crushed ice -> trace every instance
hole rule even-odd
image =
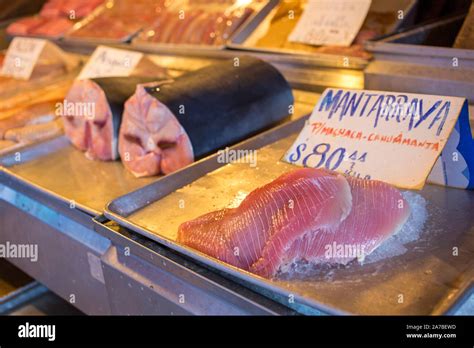
[[[420,194],[409,191],[402,192],[405,199],[410,205],[411,213],[407,221],[399,231],[390,237],[375,250],[371,254],[366,256],[363,263],[365,265],[403,254],[407,251],[407,244],[419,240],[422,234],[423,227],[428,217],[427,206],[427,202]],[[346,265],[320,264],[313,264],[306,261],[298,261],[285,265],[279,272],[277,278],[287,279],[300,276],[308,277],[317,276],[322,276],[325,280],[330,281],[338,269],[343,269],[349,267],[353,262]]]

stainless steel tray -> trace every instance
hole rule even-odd
[[[264,26],[269,26],[270,22],[274,15],[274,11],[269,11],[266,17],[261,20],[250,23],[246,26],[239,29],[229,42],[228,47],[241,50],[269,53],[274,53],[295,55],[305,57],[310,57],[331,62],[333,67],[340,67],[345,66],[347,56],[323,53],[310,53],[297,50],[257,47],[252,43],[256,41],[255,37],[259,35],[259,27]],[[371,6],[377,10],[385,8],[389,8],[394,11],[404,10],[404,16],[402,20],[398,20],[391,25],[389,32],[392,33],[408,26],[413,23],[416,9],[416,1],[412,0],[402,1],[393,0],[395,1],[374,1]],[[351,57],[350,61],[360,65],[368,64],[365,58]]]
[[[34,189],[65,203],[73,208],[75,207],[93,216],[100,214],[106,202],[127,192],[132,191],[157,179],[149,178],[137,179],[124,169],[120,161],[106,162],[88,160],[81,151],[75,149],[64,135],[33,145],[29,146],[0,158],[0,165],[5,168],[0,168],[0,182],[2,181],[1,176],[8,176],[26,183]]]
[[[434,65],[446,68],[453,67],[453,58],[457,59],[459,68],[464,69],[470,69],[474,68],[474,55],[472,50],[456,48],[451,47],[458,32],[462,25],[466,15],[456,15],[427,24],[420,25],[408,30],[388,36],[376,41],[369,41],[364,45],[367,50],[375,55],[376,60],[388,60],[405,62],[411,64],[417,64]]]
[[[279,160],[300,131],[305,119],[300,119],[264,133],[234,147],[232,149],[258,149],[258,166],[254,169],[243,163],[223,164],[217,162],[217,155],[207,158],[136,191],[116,199],[109,203],[105,211],[106,216],[120,225],[170,248],[252,289],[300,312],[312,314],[319,311],[336,314],[346,313],[363,314],[431,314],[452,313],[465,299],[473,288],[474,262],[474,221],[471,216],[474,205],[474,192],[428,185],[419,193],[427,200],[429,216],[419,240],[406,245],[407,251],[403,254],[364,265],[353,265],[347,268],[322,269],[308,277],[268,280],[232,266],[176,242],[177,229],[181,223],[211,211],[225,207],[236,197],[266,183],[293,167]],[[453,247],[458,248],[458,256],[453,256]],[[401,294],[404,302],[398,303]]]
[[[113,161],[105,162],[88,160],[83,153],[73,147],[65,136],[60,136],[40,143],[15,150],[0,158],[0,183],[7,177],[26,183],[30,187],[66,204],[81,210],[92,216],[96,216],[101,214],[106,203],[116,198],[160,179],[159,177],[136,178],[125,169],[120,161]],[[295,102],[295,109],[294,118],[300,117],[311,112],[320,94],[294,90]]]

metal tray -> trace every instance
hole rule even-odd
[[[325,269],[309,277],[268,280],[222,262],[176,242],[177,229],[181,223],[211,211],[225,207],[242,193],[247,193],[292,168],[289,164],[279,161],[297,135],[306,119],[300,119],[262,134],[236,146],[232,149],[258,149],[258,166],[254,169],[243,163],[219,164],[216,156],[212,156],[143,188],[114,200],[108,204],[104,215],[120,225],[162,244],[207,267],[285,305],[302,313],[363,314],[432,314],[451,313],[459,307],[473,289],[474,261],[474,222],[470,216],[474,203],[474,192],[428,185],[419,193],[427,200],[429,216],[420,239],[407,245],[407,251],[403,254],[364,265],[353,265],[347,268]],[[453,247],[458,247],[459,255],[453,256]],[[404,303],[398,303],[401,294]]]
[[[271,53],[288,54],[309,57],[314,57],[332,62],[334,66],[343,66],[346,56],[324,53],[310,53],[298,50],[270,48],[260,47],[254,46],[252,43],[259,34],[257,30],[263,26],[269,26],[275,11],[270,11],[265,18],[258,22],[253,22],[246,26],[239,29],[230,41],[227,47],[242,50]],[[416,7],[416,0],[409,0],[407,1],[378,1],[372,3],[372,7],[377,9],[389,7],[395,11],[403,9],[405,15],[403,19],[392,24],[389,30],[391,33],[413,24]],[[350,60],[360,64],[367,64],[367,59],[352,56]]]
[[[11,152],[0,158],[0,183],[8,177],[25,183],[32,188],[71,207],[75,207],[89,215],[96,216],[101,214],[106,203],[116,198],[162,178],[159,177],[136,178],[124,168],[120,161],[92,161],[87,159],[82,152],[73,147],[65,136],[61,136],[29,146]],[[293,117],[297,118],[310,113],[320,94],[294,90],[295,102],[295,112]]]
[[[142,50],[152,51],[160,51],[164,49],[169,52],[178,52],[183,50],[190,51],[195,51],[201,52],[221,50],[225,49],[228,46],[225,44],[217,46],[209,45],[174,44],[160,43],[152,43],[141,40],[136,36],[131,43],[132,47]],[[238,32],[240,37],[245,37],[245,35],[250,35],[252,30],[247,30],[244,28],[253,28],[259,25],[260,22],[264,19],[279,2],[279,0],[268,0],[266,3],[262,4],[262,7],[253,13],[240,27],[236,32],[232,34],[228,41],[231,42]]]
[[[405,62],[411,64],[419,64],[434,65],[447,68],[453,67],[453,57],[457,58],[460,69],[474,69],[474,55],[472,50],[466,49],[454,48],[450,47],[453,43],[462,25],[466,14],[452,16],[426,24],[420,25],[405,31],[391,35],[386,36],[376,41],[368,41],[364,44],[366,49],[375,55],[376,60],[388,60]]]
[[[99,215],[106,202],[127,192],[132,191],[157,179],[149,178],[137,179],[124,169],[120,161],[107,162],[93,161],[87,159],[82,152],[71,146],[68,139],[63,135],[34,145],[29,146],[0,158],[0,174],[0,183],[3,177],[10,177],[26,183],[34,189],[60,201],[71,207],[75,207],[93,216]],[[21,156],[18,161],[17,153]]]

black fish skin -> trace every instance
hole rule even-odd
[[[130,77],[115,77],[95,78],[90,80],[99,86],[103,90],[112,113],[113,121],[113,135],[115,139],[118,139],[119,131],[121,123],[124,106],[124,104],[128,98],[134,94],[137,85],[147,83],[160,81],[164,77],[143,77],[134,76]]]
[[[193,146],[195,159],[201,157],[228,145],[233,144],[271,127],[287,118],[289,114],[289,108],[294,102],[291,88],[288,83],[278,70],[271,65],[259,59],[247,56],[239,57],[239,66],[234,66],[235,59],[223,61],[181,76],[177,78],[172,82],[145,88],[148,93],[168,107],[182,125],[189,137]]]

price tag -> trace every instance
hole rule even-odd
[[[77,79],[84,79],[100,77],[129,76],[143,57],[143,53],[119,49],[103,46],[98,46],[79,75]]]
[[[308,167],[325,168],[361,178],[381,180],[401,188],[414,189],[422,188],[445,146],[449,143],[449,155],[459,162],[457,168],[450,168],[460,175],[452,175],[452,182],[432,180],[445,185],[468,188],[474,184],[468,172],[474,173],[474,144],[470,132],[467,100],[462,98],[379,91],[335,89],[326,89],[320,99],[308,121],[294,143],[284,156],[285,162]],[[467,178],[467,182],[458,180],[460,176]]]
[[[368,13],[371,4],[371,0],[309,0],[300,19],[289,37],[289,41],[315,45],[350,46],[358,33]]]
[[[31,38],[24,38],[18,37],[13,39],[7,51],[1,71],[1,75],[15,78],[27,80],[30,78],[34,68],[47,42],[46,40]]]

